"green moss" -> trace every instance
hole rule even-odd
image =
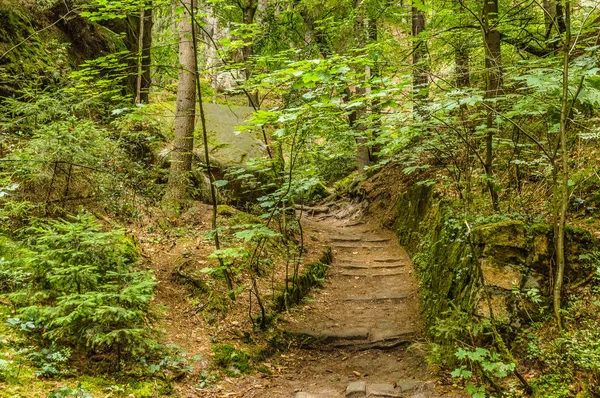
[[[476,269],[472,262],[471,254],[463,224],[453,219],[453,212],[449,202],[435,200],[432,188],[421,185],[411,187],[406,193],[400,196],[397,207],[397,215],[395,227],[401,242],[407,249],[416,266],[419,284],[422,311],[427,329],[434,338],[431,332],[439,319],[443,319],[450,309],[467,312],[471,312],[474,307],[477,283],[475,279]]]
[[[226,344],[215,344],[212,348],[214,364],[219,367],[223,368],[228,376],[235,377],[245,373],[249,373],[251,369],[250,364],[250,355],[244,350],[237,350],[234,346]]]
[[[253,224],[262,223],[261,219],[253,215],[236,209],[230,206],[226,205],[219,205],[217,208],[217,214],[225,218],[227,223],[232,226],[234,225]]]
[[[306,265],[303,272],[295,278],[293,278],[288,282],[291,284],[286,291],[285,287],[280,288],[281,293],[274,298],[274,309],[277,311],[282,311],[290,307],[299,303],[310,291],[314,287],[322,285],[332,260],[331,250],[328,250],[319,261],[313,262]]]
[[[476,244],[486,244],[491,243],[497,246],[522,247],[520,248],[526,247],[525,229],[525,225],[523,221],[517,220],[505,220],[476,227],[473,232],[473,238]]]
[[[0,80],[11,82],[0,85],[0,93],[9,93],[16,88],[16,82],[25,79],[31,80],[37,77],[48,77],[56,68],[50,66],[56,64],[51,54],[46,50],[39,34],[37,34],[33,26],[33,17],[28,9],[20,5],[6,5],[0,5],[0,54],[5,54],[0,60]]]
[[[527,229],[529,236],[546,235],[551,234],[553,230],[551,225],[544,223],[535,223],[535,224],[528,226]]]

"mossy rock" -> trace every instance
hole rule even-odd
[[[237,209],[231,206],[227,205],[218,205],[217,210],[217,215],[227,218],[227,223],[231,225],[256,224],[264,222],[260,218],[253,215]]]
[[[476,244],[501,246],[517,248],[523,248],[527,247],[527,243],[525,231],[525,225],[523,221],[517,220],[505,220],[498,222],[484,225],[476,227],[473,232],[473,239]]]

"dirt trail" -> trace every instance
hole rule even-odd
[[[332,247],[334,260],[324,287],[313,292],[308,303],[300,307],[280,322],[280,328],[296,336],[301,348],[294,348],[274,360],[273,366],[280,371],[267,380],[257,380],[255,385],[244,393],[244,397],[336,398],[349,397],[412,397],[417,398],[453,396],[442,392],[440,387],[428,373],[422,350],[422,328],[419,315],[418,287],[410,259],[393,234],[373,225],[353,220],[349,215],[353,209],[345,208],[336,213],[304,218],[304,228],[313,230],[322,236],[324,242]]]

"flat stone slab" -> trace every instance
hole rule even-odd
[[[329,330],[325,329],[317,330],[301,330],[295,333],[302,335],[309,336],[321,340],[328,342],[339,340],[355,341],[356,340],[367,340],[369,335],[369,330],[365,328],[349,328],[351,329],[337,330]]]
[[[353,257],[335,257],[335,260],[337,260],[343,263],[356,262],[364,262],[364,260],[352,258]]]
[[[393,384],[387,383],[375,383],[367,385],[367,397],[394,398],[403,396],[397,393]]]
[[[419,387],[424,384],[422,381],[411,379],[402,379],[397,382],[397,387],[403,392],[407,392],[416,390]]]
[[[417,334],[417,330],[404,330],[400,331],[396,330],[375,330],[369,332],[369,337],[372,342],[402,341],[407,342],[411,341]]]
[[[306,392],[298,392],[295,394],[295,398],[318,398],[317,396]]]
[[[356,242],[379,243],[388,242],[392,240],[389,238],[368,238],[370,237],[363,238],[359,236],[331,236],[330,239],[333,242]]]
[[[347,227],[351,227],[365,224],[365,222],[363,221],[357,221],[349,223],[341,226],[342,228]]]
[[[389,264],[391,265],[383,264],[385,265],[378,264],[371,266],[365,265],[343,264],[338,266],[339,268],[356,269],[394,269],[401,268],[405,267],[405,265],[399,264]]]
[[[346,397],[349,398],[362,398],[366,397],[366,386],[367,388],[366,382],[362,381],[357,381],[349,383],[346,389]]]
[[[337,243],[333,242],[333,247],[339,248],[343,248],[358,249],[365,248],[369,249],[373,248],[377,248],[379,249],[384,248],[386,247],[382,245],[378,245],[360,244],[349,244]]]
[[[363,277],[367,278],[376,277],[389,277],[403,275],[406,273],[404,272],[400,272],[378,273],[360,273],[343,271],[339,273],[340,276],[353,277]]]
[[[337,236],[334,236],[330,237],[330,240],[334,242],[359,242],[364,240],[360,237],[349,237]]]
[[[369,297],[349,297],[344,299],[344,301],[355,302],[368,302],[391,301],[395,301],[404,300],[410,297],[411,296],[405,295],[400,295],[396,296],[391,296]]]

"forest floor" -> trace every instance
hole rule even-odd
[[[153,307],[163,309],[158,329],[163,329],[161,342],[179,347],[188,359],[199,355],[203,358],[195,362],[193,373],[175,382],[170,392],[160,389],[150,379],[135,381],[96,374],[91,363],[65,379],[49,380],[33,377],[33,369],[25,368],[20,382],[3,390],[0,382],[0,397],[46,397],[50,391],[65,385],[73,388],[80,383],[95,397],[148,397],[160,396],[218,398],[223,397],[272,398],[343,398],[348,388],[354,391],[349,397],[450,397],[463,396],[452,387],[452,380],[436,374],[426,360],[427,345],[420,320],[418,289],[412,263],[393,233],[382,228],[379,221],[364,217],[360,206],[341,202],[329,207],[329,212],[302,217],[306,250],[304,264],[315,261],[330,247],[334,259],[322,288],[313,289],[300,305],[278,316],[272,329],[263,333],[254,326],[247,314],[253,310],[242,293],[234,303],[228,299],[223,283],[204,274],[209,293],[194,288],[184,277],[204,275],[199,271],[211,264],[207,258],[213,249],[212,242],[206,235],[211,229],[210,207],[199,203],[171,225],[160,227],[157,217],[149,217],[129,226],[129,232],[138,242],[148,267],[153,271],[158,284]],[[250,354],[250,368],[243,372],[230,372],[215,365],[215,345],[226,345]],[[276,274],[266,276],[259,281],[261,292],[270,293],[273,280],[280,285],[285,278],[284,267],[276,267]],[[228,208],[221,218],[223,224],[240,224],[251,215]],[[278,247],[271,247],[268,256],[279,257]],[[273,339],[279,342],[271,348]]]

